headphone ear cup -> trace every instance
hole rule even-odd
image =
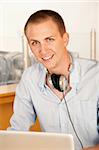
[[[51,77],[52,83],[54,87],[55,88],[60,91],[61,91],[60,84],[59,86],[60,75],[52,74]]]
[[[65,76],[53,74],[51,76],[52,83],[54,87],[55,88],[61,92],[65,91],[68,86],[68,82]]]

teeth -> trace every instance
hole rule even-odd
[[[51,56],[49,56],[42,59],[47,60],[51,58]]]

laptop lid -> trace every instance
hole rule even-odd
[[[41,132],[32,132],[24,131],[26,132],[21,131],[23,132],[17,131],[0,131],[0,150],[74,150],[74,143],[72,135],[68,134],[55,133]]]

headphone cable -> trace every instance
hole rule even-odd
[[[83,150],[83,145],[81,140],[77,133],[76,129],[75,128],[72,120],[71,117],[67,103],[65,97],[64,92],[63,94],[63,98],[65,102],[65,104],[69,118],[70,121],[75,134]]]

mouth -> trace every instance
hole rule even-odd
[[[47,56],[42,58],[44,62],[45,61],[48,61],[52,59],[54,55],[50,55],[52,56]]]

